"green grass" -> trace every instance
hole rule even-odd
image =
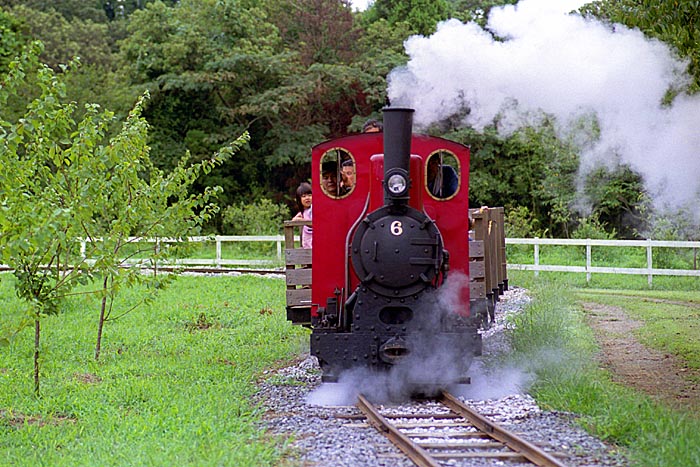
[[[654,276],[651,287],[648,284],[647,275],[597,274],[592,274],[591,281],[587,282],[585,273],[546,272],[540,271],[538,277],[531,271],[522,271],[508,270],[509,282],[519,284],[526,288],[528,284],[538,283],[538,279],[545,280],[565,281],[572,286],[579,288],[606,289],[614,289],[636,291],[647,290],[670,291],[693,291],[700,290],[700,277],[670,276]],[[560,261],[559,265],[572,265]],[[514,263],[509,256],[508,261]]]
[[[9,345],[0,349],[0,466],[160,466],[277,465],[284,445],[268,439],[259,428],[261,414],[251,399],[262,371],[298,354],[305,345],[307,333],[285,322],[283,279],[240,277],[181,277],[154,303],[106,325],[101,361],[95,362],[93,357],[98,308],[95,298],[81,297],[70,300],[59,315],[42,320],[41,398],[34,397],[32,379],[33,331],[27,327]],[[14,297],[10,275],[0,275],[1,328],[5,334],[20,321],[21,306]],[[136,291],[124,291],[121,309],[136,299]]]
[[[700,459],[700,420],[653,402],[647,397],[612,382],[608,373],[599,369],[594,354],[597,348],[591,329],[585,323],[583,313],[574,301],[577,296],[590,301],[593,294],[586,290],[578,291],[564,278],[519,281],[517,275],[508,277],[512,285],[528,285],[534,299],[524,313],[515,318],[516,324],[510,335],[515,351],[511,357],[516,363],[530,368],[538,377],[532,392],[539,403],[545,407],[577,413],[581,424],[594,434],[609,442],[619,445],[628,454],[634,465],[652,467],[699,466]],[[674,336],[689,320],[694,323],[695,308],[679,310],[677,305],[650,303],[649,298],[664,299],[680,295],[654,291],[639,292],[639,296],[617,297],[618,291],[604,291],[595,297],[623,307],[635,317],[652,322],[672,319],[677,324],[668,328],[651,325],[642,333],[649,338],[648,343],[686,358],[690,365],[698,365],[700,358],[696,351],[700,342],[700,333],[690,330],[685,334]],[[698,292],[687,292],[681,296],[689,300],[697,300]],[[691,341],[680,346],[684,340]]]

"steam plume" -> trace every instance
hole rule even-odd
[[[413,36],[404,43],[410,59],[407,66],[390,73],[388,93],[393,105],[416,108],[414,124],[424,127],[445,119],[459,117],[463,125],[481,129],[499,117],[499,129],[506,134],[523,125],[537,123],[543,112],[556,116],[561,136],[572,136],[574,125],[582,117],[595,115],[600,126],[600,137],[596,140],[582,138],[582,170],[603,162],[607,164],[626,163],[644,176],[647,186],[658,202],[678,207],[690,202],[700,192],[700,156],[700,98],[680,93],[669,106],[662,103],[668,91],[682,89],[689,81],[685,65],[663,42],[647,38],[639,31],[620,25],[611,26],[570,13],[587,2],[581,0],[521,0],[519,4],[492,9],[486,30],[474,23],[464,24],[454,19],[440,24],[436,33],[429,37]]]

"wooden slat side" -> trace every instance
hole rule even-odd
[[[472,281],[485,278],[485,266],[483,261],[472,261],[469,263],[470,271],[470,278]]]
[[[294,265],[310,265],[312,260],[312,250],[310,249],[296,248],[298,249],[285,249],[285,263],[287,266]]]
[[[307,286],[311,285],[312,275],[312,268],[300,268],[298,269],[290,269],[286,270],[286,284],[289,286]]]
[[[309,306],[311,303],[311,289],[289,289],[286,291],[287,305],[291,307],[297,306]]]
[[[484,241],[480,240],[469,241],[469,253],[470,259],[479,258],[484,258]]]
[[[486,299],[485,284],[482,282],[470,282],[470,300],[482,299]]]

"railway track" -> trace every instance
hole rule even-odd
[[[456,461],[469,459],[478,462],[511,460],[541,467],[566,467],[562,463],[541,449],[483,417],[451,394],[443,392],[438,399],[439,404],[450,410],[436,410],[432,413],[423,414],[407,413],[383,413],[362,395],[358,397],[358,406],[371,425],[375,427],[420,467],[439,467],[450,461],[451,466]]]

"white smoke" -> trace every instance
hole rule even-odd
[[[454,19],[440,24],[436,33],[429,37],[413,36],[404,43],[410,59],[406,67],[390,73],[388,92],[392,105],[415,107],[415,125],[424,127],[447,118],[461,117],[463,125],[481,129],[499,117],[499,129],[506,134],[523,125],[537,123],[544,113],[556,116],[561,136],[571,136],[575,124],[580,124],[581,117],[595,115],[600,125],[600,138],[582,148],[582,169],[589,168],[601,162],[611,165],[619,162],[628,164],[644,176],[648,188],[661,204],[680,206],[688,203],[700,192],[700,97],[680,95],[669,106],[662,103],[669,89],[682,89],[689,81],[686,66],[665,44],[645,37],[641,32],[619,25],[614,27],[570,13],[587,2],[580,0],[521,0],[518,4],[492,9],[486,30],[474,23],[464,24]]]

